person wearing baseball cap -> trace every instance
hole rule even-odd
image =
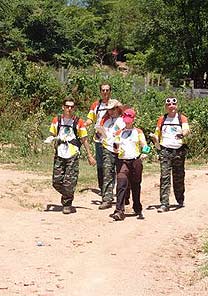
[[[116,150],[118,154],[118,161],[116,165],[117,171],[117,193],[116,208],[113,214],[110,215],[110,217],[117,221],[124,220],[125,216],[125,203],[126,193],[130,183],[131,191],[132,191],[133,207],[134,213],[137,217],[137,219],[144,219],[144,216],[142,212],[142,205],[140,199],[141,184],[142,180],[142,175],[143,167],[142,160],[146,158],[150,150],[147,144],[144,134],[142,130],[133,126],[136,117],[136,113],[134,109],[129,108],[124,111],[122,118],[125,124],[125,129],[120,130],[116,133],[115,140]]]

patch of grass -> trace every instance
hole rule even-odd
[[[205,262],[202,267],[201,270],[203,276],[208,276],[208,236],[206,233],[205,243],[204,241],[203,247],[203,251],[205,255]]]
[[[44,207],[43,204],[39,203],[31,203],[27,200],[24,199],[24,200],[19,199],[18,202],[21,207],[29,209],[36,209],[40,211],[43,211]]]
[[[8,149],[0,150],[0,163],[2,164],[6,164],[7,168],[11,168],[11,167],[19,170],[36,172],[41,173],[49,174],[52,169],[53,165],[53,160],[54,152],[52,147],[46,147],[44,150],[38,153],[31,153],[33,154],[26,156],[28,157],[20,157],[20,156],[17,150],[13,149]]]
[[[89,165],[88,162],[88,161],[80,159],[79,176],[77,187],[78,192],[79,191],[84,189],[87,188],[97,187],[97,177],[96,166],[94,167]]]

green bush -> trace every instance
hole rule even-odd
[[[0,129],[0,142],[4,144],[12,144],[15,151],[24,157],[34,154],[42,153],[42,139],[48,135],[48,128],[50,124],[51,118],[61,111],[61,102],[66,95],[70,95],[75,99],[77,106],[77,114],[84,119],[86,119],[90,104],[96,99],[100,97],[99,86],[103,81],[107,81],[111,83],[112,87],[112,97],[118,99],[123,103],[135,108],[137,112],[136,125],[142,128],[150,145],[151,141],[148,134],[154,131],[158,117],[165,112],[164,107],[164,99],[168,96],[174,95],[178,97],[180,109],[189,119],[191,130],[191,134],[187,140],[189,147],[189,157],[193,159],[203,158],[207,159],[208,127],[207,116],[208,118],[208,99],[187,99],[182,92],[175,92],[171,90],[160,91],[155,88],[148,88],[145,93],[142,77],[129,74],[125,76],[118,71],[94,67],[86,69],[80,69],[70,68],[68,72],[68,78],[66,83],[59,82],[54,74],[54,69],[28,62],[23,55],[19,53],[15,53],[10,59],[4,59],[0,60],[0,110],[1,114]],[[93,133],[93,126],[89,131],[89,137],[91,144]],[[157,155],[153,147],[152,152],[152,158]],[[85,159],[85,153],[83,148],[81,156]],[[94,149],[93,143],[92,150]]]

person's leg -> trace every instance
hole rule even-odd
[[[182,152],[184,151],[179,151],[181,152],[177,152],[176,156],[173,160],[173,187],[176,200],[180,206],[183,206],[184,201],[185,183],[185,167],[184,169],[185,163],[185,153]]]
[[[128,187],[126,191],[125,198],[125,205],[129,205],[130,203],[130,199],[131,189],[130,182],[128,182]]]
[[[63,186],[63,182],[65,173],[65,159],[61,158],[57,156],[55,156],[54,159],[53,171],[52,182],[53,187],[62,195],[65,193]]]
[[[160,200],[161,206],[163,206],[167,208],[168,210],[169,204],[169,200],[171,181],[171,171],[172,167],[171,152],[168,151],[164,149],[160,151],[160,167],[161,171],[160,180]]]
[[[103,180],[103,148],[101,143],[99,143],[95,142],[95,151],[96,157],[97,173],[98,185],[101,191],[102,194]]]
[[[129,169],[127,164],[125,161],[119,160],[117,167],[117,184],[116,193],[117,197],[116,204],[116,211],[119,211],[124,212],[125,208],[125,201],[126,191],[128,187],[128,183]]]
[[[139,159],[134,159],[136,160],[132,160],[130,172],[129,179],[131,186],[132,191],[133,207],[134,212],[139,215],[140,214],[142,213],[142,205],[140,199],[141,186],[142,178],[142,174],[143,168],[142,161]]]
[[[104,209],[108,208],[112,206],[113,196],[113,190],[115,182],[115,164],[117,155],[116,155],[110,151],[104,148],[103,149],[103,179],[102,198],[102,202],[103,202],[99,207],[99,209]]]
[[[71,206],[74,198],[74,194],[76,187],[78,178],[79,170],[79,159],[78,155],[73,157],[66,160],[66,167],[65,174],[63,182],[64,193],[62,196],[62,202],[63,206]]]

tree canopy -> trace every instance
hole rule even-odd
[[[137,66],[140,72],[154,71],[162,74],[172,79],[177,83],[187,77],[195,80],[198,86],[203,87],[203,81],[204,73],[208,71],[208,43],[208,1],[176,0],[75,0],[68,1],[62,0],[16,0],[12,1],[2,0],[0,4],[0,57],[9,57],[14,51],[20,51],[26,54],[28,60],[47,63],[56,66],[67,66],[85,67],[94,63],[106,62],[111,63],[111,50],[116,49],[121,53],[120,57]]]

